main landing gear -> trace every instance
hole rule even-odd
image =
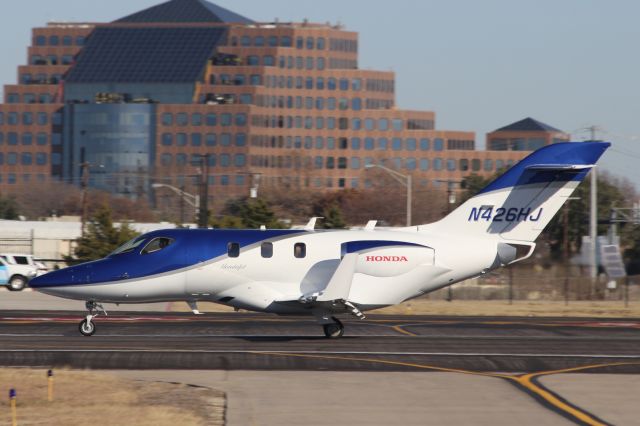
[[[323,324],[324,335],[328,338],[338,338],[344,335],[344,327],[341,321],[335,317],[331,317],[332,323]]]
[[[101,313],[103,313],[106,317],[107,313],[104,309],[101,304],[91,301],[87,301],[85,306],[88,312],[87,316],[80,322],[79,327],[79,332],[83,335],[88,337],[95,333],[95,324],[91,321]]]

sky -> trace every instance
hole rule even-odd
[[[217,4],[260,22],[285,21],[338,22],[359,33],[360,69],[395,70],[398,108],[436,111],[436,129],[475,131],[477,147],[484,149],[485,133],[529,116],[570,133],[575,141],[588,139],[587,126],[598,126],[597,138],[611,141],[613,145],[603,158],[601,167],[617,176],[626,178],[640,188],[640,99],[640,56],[637,51],[640,40],[640,2],[633,0],[600,1],[590,0],[393,0],[216,0]],[[23,0],[12,3],[0,16],[0,84],[15,84],[18,65],[26,63],[31,28],[45,26],[48,21],[108,22],[162,2],[158,0]]]

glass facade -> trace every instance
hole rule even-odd
[[[64,162],[63,177],[74,182],[81,178],[81,164],[88,163],[90,170],[90,186],[114,193],[133,197],[148,193],[150,175],[155,155],[155,104],[76,104],[65,107]]]

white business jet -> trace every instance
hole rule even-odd
[[[604,152],[611,144],[603,142],[555,143],[532,153],[440,221],[431,224],[380,230],[373,223],[361,230],[319,231],[311,224],[304,230],[199,230],[178,229],[154,231],[131,240],[103,259],[51,272],[33,279],[29,285],[41,292],[61,297],[86,301],[88,313],[79,325],[80,333],[89,336],[95,332],[94,317],[104,312],[101,303],[131,303],[185,301],[197,312],[197,301],[216,302],[236,308],[285,315],[313,315],[323,327],[326,337],[342,337],[345,328],[337,317],[346,313],[364,319],[363,312],[399,303],[527,258],[532,254],[538,236]]]

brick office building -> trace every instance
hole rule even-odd
[[[0,104],[0,191],[9,192],[23,185],[52,179],[79,184],[84,163],[90,174],[90,185],[129,197],[155,197],[152,183],[162,183],[192,191],[206,168],[210,200],[218,205],[227,198],[248,194],[258,177],[261,185],[326,190],[373,187],[377,180],[364,170],[367,164],[378,164],[412,175],[415,187],[438,187],[441,180],[455,180],[471,173],[489,174],[522,158],[522,152],[476,150],[474,132],[436,130],[434,112],[401,110],[395,104],[395,73],[358,69],[358,34],[329,24],[295,23],[258,23],[203,0],[172,0],[106,24],[53,24],[33,30],[32,44],[28,49],[29,64],[18,67],[18,84],[5,86],[4,104]],[[176,203],[176,197],[162,189],[161,203]]]

